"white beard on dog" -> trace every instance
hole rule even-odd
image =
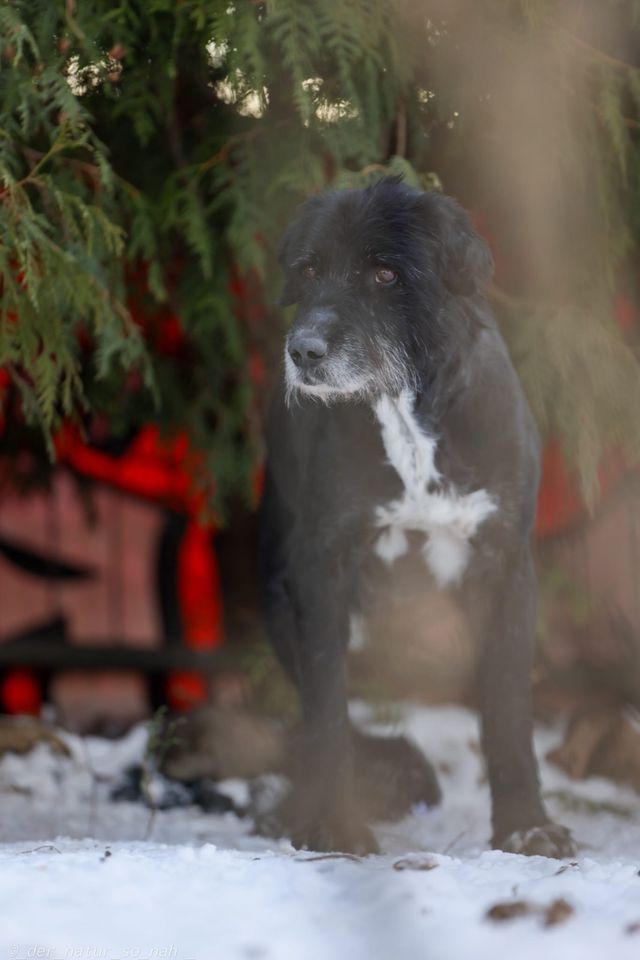
[[[483,489],[461,495],[452,486],[434,491],[443,481],[435,465],[436,441],[422,431],[413,413],[414,396],[406,389],[397,398],[384,395],[375,403],[374,410],[381,427],[382,439],[389,463],[394,467],[403,483],[404,491],[400,498],[376,509],[375,525],[384,529],[376,542],[375,553],[389,566],[408,550],[407,531],[420,531],[427,537],[423,550],[424,559],[440,589],[457,583],[465,571],[471,551],[470,541],[484,520],[498,509],[494,499]]]

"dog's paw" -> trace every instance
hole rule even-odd
[[[349,853],[361,856],[379,852],[377,843],[370,829],[362,820],[352,802],[335,805],[328,803],[321,809],[316,799],[313,803],[308,796],[290,788],[288,781],[281,777],[270,775],[260,778],[252,784],[250,805],[248,811],[254,819],[254,832],[260,835],[281,838],[289,837],[294,847],[313,851]]]
[[[369,827],[361,823],[332,823],[327,820],[321,819],[312,823],[300,824],[292,831],[291,840],[294,847],[313,851],[348,853],[360,856],[365,856],[379,852],[379,848],[374,836]]]
[[[553,823],[548,823],[541,825],[514,831],[504,837],[493,840],[493,847],[507,852],[532,856],[536,855],[559,859],[575,856],[576,848],[572,836],[567,828]]]

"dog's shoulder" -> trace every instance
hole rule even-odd
[[[480,328],[470,348],[460,356],[456,373],[456,380],[450,395],[450,402],[442,403],[439,418],[443,430],[452,432],[473,451],[485,449],[494,457],[502,450],[505,457],[510,449],[515,456],[519,448],[537,458],[539,441],[534,419],[504,341],[497,327],[493,325]],[[425,409],[416,411],[419,418],[428,418],[433,404],[425,397],[422,405]]]
[[[442,473],[461,489],[486,488],[501,505],[501,515],[505,521],[528,526],[533,517],[539,480],[540,440],[533,416],[505,344],[496,326],[489,326],[480,331],[471,350],[463,359],[460,377],[464,384],[443,411],[438,423],[439,442],[436,462]],[[428,408],[424,413],[418,409],[417,417],[428,417]]]

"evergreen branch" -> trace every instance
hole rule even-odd
[[[619,120],[624,126],[631,130],[640,130],[640,121],[620,114]],[[605,114],[602,107],[592,101],[589,101],[589,105],[594,112],[598,115],[601,120],[605,120]]]
[[[585,53],[589,55],[591,59],[601,62],[622,70],[636,73],[640,72],[640,68],[621,59],[613,56],[601,50],[566,28],[558,26],[556,28],[559,34],[564,37]]]
[[[198,165],[198,172],[201,174],[215,166],[224,163],[229,157],[235,147],[251,142],[258,138],[268,136],[277,130],[290,126],[290,122],[287,118],[268,125],[256,125],[249,129],[230,135],[216,152]]]
[[[550,185],[563,210],[539,210],[537,236],[524,216],[520,243],[507,250],[505,260],[527,268],[548,239],[552,264],[533,265],[549,280],[542,300],[518,298],[495,286],[487,292],[502,315],[509,344],[543,432],[561,436],[572,461],[587,478],[611,435],[633,447],[639,431],[625,405],[639,405],[637,363],[616,333],[610,307],[621,264],[640,246],[640,179],[637,161],[640,100],[640,71],[549,20],[546,3],[526,2],[526,17],[513,16],[513,0],[495,0],[480,12],[474,0],[438,5],[429,27],[423,14],[377,0],[277,0],[273,2],[209,0],[136,4],[123,0],[104,5],[65,0],[21,0],[0,6],[2,129],[0,133],[0,274],[3,278],[0,339],[1,360],[30,373],[20,386],[25,407],[47,424],[75,403],[83,388],[89,406],[105,413],[116,432],[146,421],[187,428],[192,444],[205,452],[197,476],[207,490],[215,473],[218,501],[247,482],[260,443],[246,354],[268,353],[281,336],[282,320],[268,305],[275,300],[277,276],[272,259],[277,237],[297,202],[326,185],[357,186],[394,171],[419,188],[433,185],[435,156],[446,183],[449,159],[469,197],[491,197],[485,163],[475,164],[473,148],[487,145],[475,132],[489,113],[492,119],[491,176],[503,182],[504,209],[531,211]],[[539,174],[528,179],[513,168],[513,155],[527,140],[525,88],[539,90],[551,121],[543,144],[530,137],[528,160]],[[142,390],[123,405],[122,369],[141,362],[143,328],[151,357],[142,377],[154,370],[160,407]],[[167,354],[158,347],[164,326],[179,328]],[[451,106],[460,111],[461,122],[451,131],[440,121]],[[253,305],[246,278],[262,276]],[[497,217],[497,246],[510,244]],[[631,4],[622,0],[615,6],[626,19]],[[135,298],[135,324],[127,309],[130,295]],[[522,84],[511,82],[521,68]]]
[[[53,154],[52,149],[45,154],[44,152],[23,144],[16,144],[26,159],[35,165],[30,170],[26,179],[33,177],[44,163],[54,155],[57,157],[58,161],[73,167],[77,171],[87,175],[93,183],[97,184],[100,179],[100,169],[98,165],[74,157],[60,156],[60,150]]]

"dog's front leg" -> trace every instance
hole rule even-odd
[[[503,564],[500,576],[491,582],[480,582],[474,594],[475,602],[470,609],[471,620],[481,627],[483,635],[479,675],[479,690],[483,748],[486,760],[492,800],[493,845],[509,852],[562,857],[575,853],[570,833],[564,828],[550,822],[540,795],[538,768],[532,745],[531,673],[536,613],[536,591],[535,576],[529,549],[525,548],[521,553]]]
[[[291,584],[298,625],[296,656],[297,676],[302,712],[302,730],[296,764],[292,802],[292,841],[295,846],[317,850],[350,852],[362,855],[376,851],[377,847],[373,834],[360,817],[354,798],[351,745],[348,719],[345,653],[348,637],[348,613],[345,577],[340,575],[337,563],[322,562],[310,564],[300,557]]]

